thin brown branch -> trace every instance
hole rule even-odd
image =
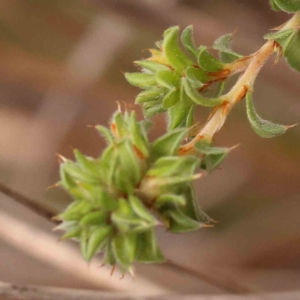
[[[52,208],[48,207],[47,207],[43,204],[39,203],[36,201],[16,191],[11,188],[0,182],[0,193],[2,193],[10,198],[15,201],[21,204],[37,214],[53,222],[55,222],[52,218],[57,214]]]
[[[249,295],[192,295],[163,295],[158,297],[156,296],[139,296],[129,295],[125,293],[112,293],[97,291],[50,287],[17,285],[10,283],[0,283],[0,299],[3,300],[83,300],[128,300],[154,300],[158,299],[163,300],[234,300],[292,300],[300,298],[300,292],[298,291],[283,293]]]

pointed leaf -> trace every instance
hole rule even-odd
[[[160,208],[166,206],[177,206],[175,205],[182,206],[186,204],[186,202],[185,197],[181,195],[167,194],[162,194],[164,195],[159,196],[155,202],[155,207],[159,209]]]
[[[176,155],[178,151],[180,146],[187,134],[187,129],[183,128],[179,128],[181,129],[177,129],[170,131],[169,131],[161,137],[156,140],[152,145],[152,152],[153,154],[156,158],[164,156],[171,156]]]
[[[180,99],[180,90],[172,90],[163,98],[162,103],[163,108],[167,109],[175,105]]]
[[[120,265],[121,267],[124,271],[128,269],[132,263],[135,257],[136,247],[136,235],[134,234],[116,234],[112,239],[112,247],[113,253],[117,261]]]
[[[288,47],[296,32],[295,29],[288,29],[283,31],[278,31],[266,34],[264,37],[264,38],[268,40],[272,40],[276,41],[282,48],[284,52]]]
[[[152,229],[145,232],[139,233],[137,237],[137,246],[135,258],[137,261],[145,263],[160,263],[165,261],[165,259],[158,246],[156,241],[155,234],[153,229]]]
[[[91,212],[83,216],[79,223],[82,226],[88,226],[97,225],[101,225],[105,224],[108,218],[108,214],[103,212],[104,211],[93,211],[95,212]]]
[[[292,68],[299,72],[300,72],[300,50],[299,52],[300,46],[300,29],[297,29],[294,35],[289,44],[289,45],[284,52],[284,56],[286,57],[287,61]]]
[[[175,208],[169,210],[165,213],[170,217],[170,226],[169,228],[171,232],[178,233],[192,231],[199,229],[201,224],[198,222],[188,217],[182,212],[179,210]]]
[[[220,58],[223,62],[228,63],[230,63],[236,60],[241,58],[242,56],[233,51],[232,52],[231,46],[232,38],[232,34],[227,34],[223,36],[222,36],[216,40],[213,46],[213,49],[220,51]]]
[[[161,105],[161,103],[159,103],[155,105],[144,105],[143,108],[143,113],[146,118],[150,118],[158,114],[166,112],[166,108],[165,110]]]
[[[222,70],[224,66],[224,63],[223,63],[217,59],[212,55],[208,52],[206,47],[202,47],[202,48],[198,56],[198,63],[203,70],[207,72],[217,72]]]
[[[141,88],[148,88],[157,84],[156,83],[155,77],[153,74],[141,73],[125,73],[125,77],[128,82],[132,85]]]
[[[210,77],[201,69],[200,69],[193,67],[188,67],[186,70],[186,76],[188,80],[194,88],[199,88],[203,87],[204,83],[206,83],[209,81]]]
[[[182,73],[183,70],[187,67],[193,64],[193,63],[183,52],[179,47],[178,43],[179,35],[179,28],[177,25],[176,27],[172,27],[168,29],[164,32],[163,46],[163,52],[168,61],[175,69],[178,73]]]
[[[196,47],[194,43],[193,36],[193,26],[187,26],[182,32],[181,37],[181,41],[184,46],[189,52],[192,55],[196,57],[197,57],[199,51]]]
[[[223,103],[223,99],[221,98],[207,98],[203,96],[195,89],[194,89],[188,81],[189,80],[183,79],[183,84],[186,94],[197,104],[208,107],[214,107],[219,105]]]
[[[274,0],[275,3],[277,7],[278,7],[286,12],[293,13],[291,12],[296,12],[300,10],[300,0]]]
[[[141,172],[139,162],[137,157],[131,144],[128,140],[124,140],[117,145],[118,157],[119,155],[120,162],[127,174],[126,176],[128,176],[133,183],[133,185],[136,185],[140,180],[141,176]]]
[[[95,127],[96,129],[100,134],[107,142],[110,146],[113,142],[113,137],[110,131],[107,127],[100,125],[98,125]]]
[[[275,0],[270,0],[270,5],[273,10],[278,11],[282,9],[276,4]]]
[[[168,129],[171,130],[180,127],[185,127],[186,125],[188,116],[192,106],[194,105],[194,103],[186,93],[183,88],[184,87],[181,87],[180,96],[180,100],[175,105],[168,109]]]
[[[105,226],[97,229],[92,233],[88,240],[86,247],[87,247],[86,250],[87,260],[90,261],[95,254],[104,247],[104,246],[107,241],[108,236],[110,235],[112,231],[112,227],[110,226]]]
[[[191,128],[195,123],[194,118],[194,113],[195,105],[192,105],[190,108],[189,112],[186,119],[186,126],[187,128]]]
[[[252,93],[248,93],[246,97],[247,111],[247,113],[248,119],[253,129],[260,137],[267,138],[271,138],[285,133],[287,129],[287,126],[285,126],[277,124],[267,121],[263,119],[257,114],[255,109],[254,106],[252,98]]]
[[[87,247],[89,235],[88,234],[88,229],[84,228],[81,233],[80,240],[80,245],[81,253],[83,257],[87,262],[88,260],[88,258]]]
[[[186,205],[180,208],[184,213],[184,214],[193,219],[203,224],[206,224],[211,222],[211,218],[201,209],[196,199],[195,192],[193,187],[191,183],[190,185],[187,186],[187,187],[184,194],[185,196]]]
[[[143,103],[155,100],[159,100],[160,99],[166,94],[167,90],[164,88],[160,88],[154,87],[154,88],[140,92],[136,98],[135,103],[138,104],[143,104]]]
[[[164,71],[164,70],[168,71],[170,69],[167,66],[160,64],[159,63],[148,60],[143,60],[141,61],[135,61],[134,63],[139,66],[154,73],[158,72],[159,71]]]
[[[144,205],[141,200],[136,197],[132,196],[129,197],[129,202],[135,214],[144,220],[154,225],[156,222],[156,220],[154,216],[149,212]]]
[[[157,72],[155,76],[157,84],[158,85],[163,88],[168,88],[166,89],[172,90],[177,89],[180,85],[180,76],[176,73],[172,71],[159,71],[161,72]]]

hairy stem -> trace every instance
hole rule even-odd
[[[198,133],[195,138],[186,144],[182,145],[179,151],[179,155],[191,154],[194,150],[196,142],[204,138],[211,140],[215,134],[219,131],[224,124],[231,109],[245,96],[248,91],[253,89],[254,82],[262,67],[274,52],[275,42],[271,40],[262,45],[261,49],[243,61],[238,62],[236,66],[232,65],[231,73],[233,74],[245,70],[243,74],[229,92],[222,96],[224,102],[219,106],[214,108],[204,126]],[[300,26],[300,12],[297,12],[288,22],[281,27],[280,31]]]

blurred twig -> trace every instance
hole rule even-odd
[[[55,222],[52,218],[56,215],[55,211],[51,208],[44,205],[30,198],[25,196],[0,182],[0,192],[11,198],[13,200],[23,205],[37,214],[49,220],[52,220],[52,222]]]
[[[123,293],[107,293],[95,291],[60,288],[54,288],[35,286],[29,286],[17,285],[10,283],[0,283],[0,300],[6,300],[10,299],[19,300],[76,300],[82,299],[89,300],[96,300],[100,299],[105,300],[153,300],[157,299],[164,300],[177,300],[181,299],[186,300],[263,300],[290,300],[299,299],[300,295],[300,292],[295,292],[271,294],[247,295],[231,296],[233,295],[214,295],[210,296],[204,295],[200,296],[196,295],[193,296],[189,295],[171,295],[143,297],[139,296],[130,296]]]

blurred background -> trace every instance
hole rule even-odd
[[[106,124],[117,107],[116,101],[132,105],[139,90],[126,83],[122,72],[135,70],[132,61],[149,56],[145,49],[152,47],[161,37],[163,30],[172,25],[194,25],[196,43],[211,46],[217,37],[234,31],[234,49],[243,54],[255,52],[264,42],[262,36],[270,29],[286,21],[290,16],[270,11],[268,0],[213,0],[32,0],[0,0],[0,181],[27,196],[57,210],[64,208],[70,200],[63,190],[46,188],[58,181],[58,165],[56,152],[73,159],[72,149],[77,148],[87,155],[98,156],[104,147],[104,141],[87,125]],[[53,225],[15,202],[4,194],[0,194],[0,281],[114,291],[123,291],[136,294],[185,293],[214,293],[294,290],[300,288],[300,138],[300,126],[291,129],[283,136],[265,141],[255,135],[246,119],[245,104],[242,100],[231,114],[225,126],[216,137],[216,144],[222,146],[241,145],[231,153],[218,171],[196,182],[199,205],[219,223],[213,228],[182,235],[158,232],[160,243],[165,254],[173,263],[153,266],[136,265],[136,279],[128,277],[119,281],[120,274],[116,273],[111,278],[109,268],[100,268],[101,257],[88,266],[81,259],[77,245],[66,242],[58,242],[60,234],[52,231]],[[257,110],[264,118],[285,124],[294,124],[300,121],[300,75],[288,68],[283,59],[275,66],[272,58],[259,76],[255,89],[255,101]],[[152,138],[164,131],[164,116],[154,118],[156,126],[151,133]],[[197,121],[204,123],[209,111],[201,108],[197,113]]]

